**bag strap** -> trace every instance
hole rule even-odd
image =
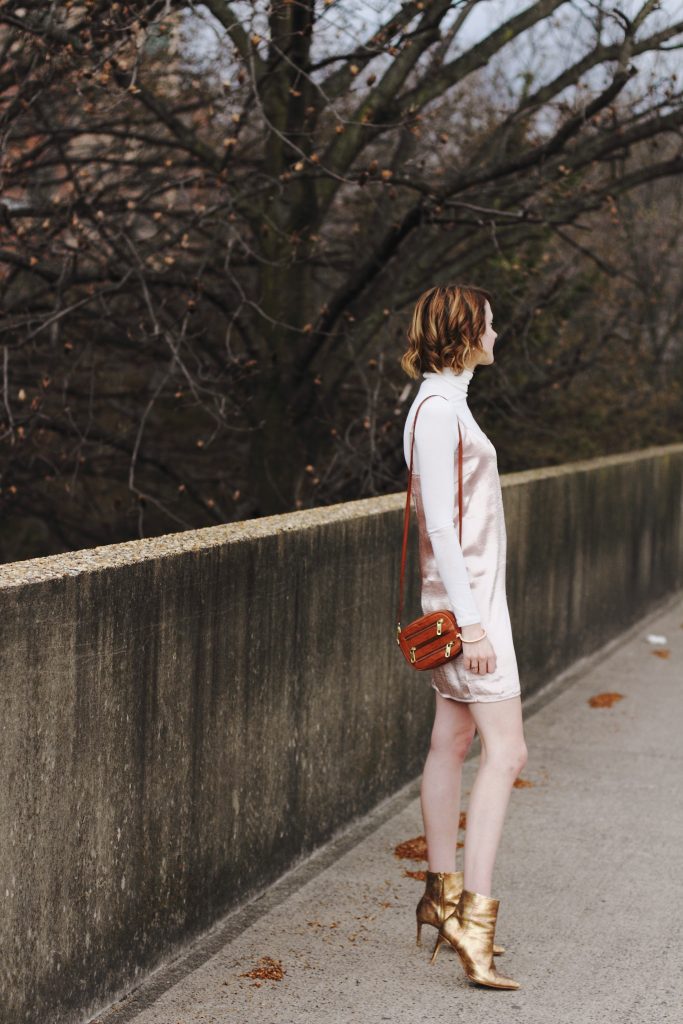
[[[430,395],[425,398],[417,408],[412,427],[412,433],[410,455],[410,462],[406,498],[400,575],[398,608],[397,615],[397,629],[399,632],[403,605],[404,587],[404,580],[406,561],[412,486],[413,464],[415,429],[419,412],[423,404],[431,398],[444,396]],[[459,417],[458,419],[458,432],[459,436],[458,455],[458,497],[459,519],[459,539],[462,547],[462,437]]]

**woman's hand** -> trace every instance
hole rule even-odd
[[[460,631],[463,642],[464,667],[471,671],[482,675],[494,672],[496,667],[496,656],[492,645],[487,636],[476,642],[466,642],[470,638],[475,638],[481,636],[483,629],[482,624],[478,623],[461,627]]]

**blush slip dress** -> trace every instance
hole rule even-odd
[[[463,652],[444,665],[421,674],[442,697],[467,702],[499,701],[521,695],[521,690],[505,587],[507,541],[502,494],[495,447],[477,424],[467,404],[467,392],[474,370],[457,373],[449,368],[426,374],[407,415],[404,432],[404,456],[409,466],[413,422],[418,406],[427,396],[435,396],[423,405],[417,422],[413,468],[413,500],[418,524],[422,614],[450,607],[460,626],[479,622],[485,628],[496,655],[496,671],[484,674],[465,669]],[[463,436],[463,503],[462,548],[458,540],[457,464],[458,420]]]

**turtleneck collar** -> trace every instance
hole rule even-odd
[[[451,367],[444,367],[440,372],[424,372],[423,377],[429,379],[436,378],[444,381],[466,399],[469,385],[474,373],[473,369],[463,369],[461,373],[456,373]]]

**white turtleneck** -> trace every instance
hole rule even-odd
[[[407,415],[404,431],[404,454],[406,465],[410,465],[410,447],[412,427],[418,405],[429,395],[441,396],[425,403],[420,412],[415,433],[413,472],[419,476],[426,524],[438,570],[459,626],[481,623],[481,618],[470,585],[468,573],[454,520],[454,506],[457,484],[458,417],[474,431],[480,430],[467,405],[468,386],[475,372],[469,368],[458,374],[448,367],[439,372],[427,372]]]

